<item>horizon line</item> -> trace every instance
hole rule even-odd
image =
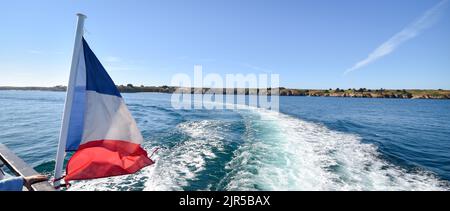
[[[373,88],[362,87],[356,88],[355,87],[351,88],[338,88],[340,87],[334,88],[291,88],[282,86],[276,87],[257,88],[241,87],[228,88],[226,87],[217,88],[205,87],[182,87],[178,86],[160,85],[143,85],[145,89],[145,87],[154,87],[159,88],[166,87],[187,88],[220,89],[272,89],[281,88],[279,89],[298,90],[352,90],[357,90],[361,89],[372,90],[372,91],[377,90],[423,90],[450,91],[450,88],[395,88],[385,88],[381,87]],[[45,89],[56,88],[67,88],[67,86],[66,85],[44,86],[16,86],[4,85],[0,85],[0,90],[6,88],[41,88]],[[127,85],[122,85],[124,84],[116,85],[118,87],[122,86],[127,87]],[[135,88],[141,88],[141,85],[135,87],[132,83],[134,89]]]

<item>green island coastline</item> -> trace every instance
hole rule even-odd
[[[225,88],[221,89],[207,88],[197,88],[166,86],[135,86],[131,84],[126,85],[121,85],[117,86],[120,92],[125,93],[137,93],[141,92],[164,93],[179,93],[206,94],[210,93],[221,94],[242,94],[246,95],[263,94],[270,95],[278,91],[280,96],[300,96],[323,97],[339,97],[362,98],[390,98],[413,99],[450,99],[450,90],[445,90],[439,89],[435,90],[429,89],[424,90],[420,89],[368,89],[364,88],[354,89],[291,89],[282,87],[278,88],[259,89],[253,88],[241,88],[231,89]],[[35,91],[66,91],[66,86],[42,87],[24,87],[0,86],[0,90],[12,90]]]

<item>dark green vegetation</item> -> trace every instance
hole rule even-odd
[[[346,89],[346,90],[337,88],[339,89],[319,90],[314,90],[292,89],[280,89],[280,95],[284,95],[289,96],[291,95],[296,96],[313,96],[336,97],[344,97],[367,98],[402,98],[409,99],[413,98],[428,99],[450,99],[450,90],[420,90],[412,89],[404,90],[406,89],[398,90],[374,89],[367,89],[363,88],[357,89]]]
[[[134,86],[131,84],[125,85],[118,86],[119,91],[123,93],[151,92],[160,93],[172,93],[176,92],[191,93],[201,93],[230,94],[243,94],[247,95],[267,93],[269,95],[278,91],[280,96],[303,96],[326,97],[342,97],[365,98],[386,98],[425,99],[450,99],[450,90],[424,90],[410,89],[406,90],[368,89],[364,88],[356,89],[330,89],[326,90],[310,89],[297,89],[277,88],[264,90],[252,89],[244,89],[240,88],[236,89],[218,89],[202,88],[204,89],[196,88],[181,88],[169,86]],[[28,90],[51,91],[66,91],[66,86],[44,87],[18,87],[0,86],[0,90]]]
[[[64,86],[45,87],[20,87],[4,86],[0,86],[0,90],[16,90],[33,91],[66,91],[66,87]]]

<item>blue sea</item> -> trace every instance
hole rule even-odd
[[[136,174],[88,181],[74,182],[69,190],[450,190],[450,100],[372,99],[308,97],[280,97],[280,112],[261,109],[213,110],[177,110],[172,108],[169,94],[145,93],[122,94],[145,139],[144,148],[151,152],[156,148],[161,148],[154,156],[156,164],[145,168]],[[65,93],[61,92],[26,91],[0,91],[0,142],[6,145],[41,173],[50,175],[53,171]]]

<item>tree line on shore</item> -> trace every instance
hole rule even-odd
[[[197,88],[185,87],[163,86],[135,86],[131,84],[117,86],[120,92],[125,93],[150,92],[159,93],[174,93],[211,94],[232,94],[253,95],[257,94],[270,95],[291,96],[336,97],[370,98],[402,98],[409,99],[413,98],[428,99],[450,99],[450,90],[441,90],[443,89],[433,90],[405,89],[368,89],[364,88],[354,89],[342,89],[338,88],[334,89],[290,89],[282,87],[276,88],[259,89],[253,88]],[[1,86],[0,90],[29,90],[52,91],[66,91],[66,86],[42,87],[17,87]]]

